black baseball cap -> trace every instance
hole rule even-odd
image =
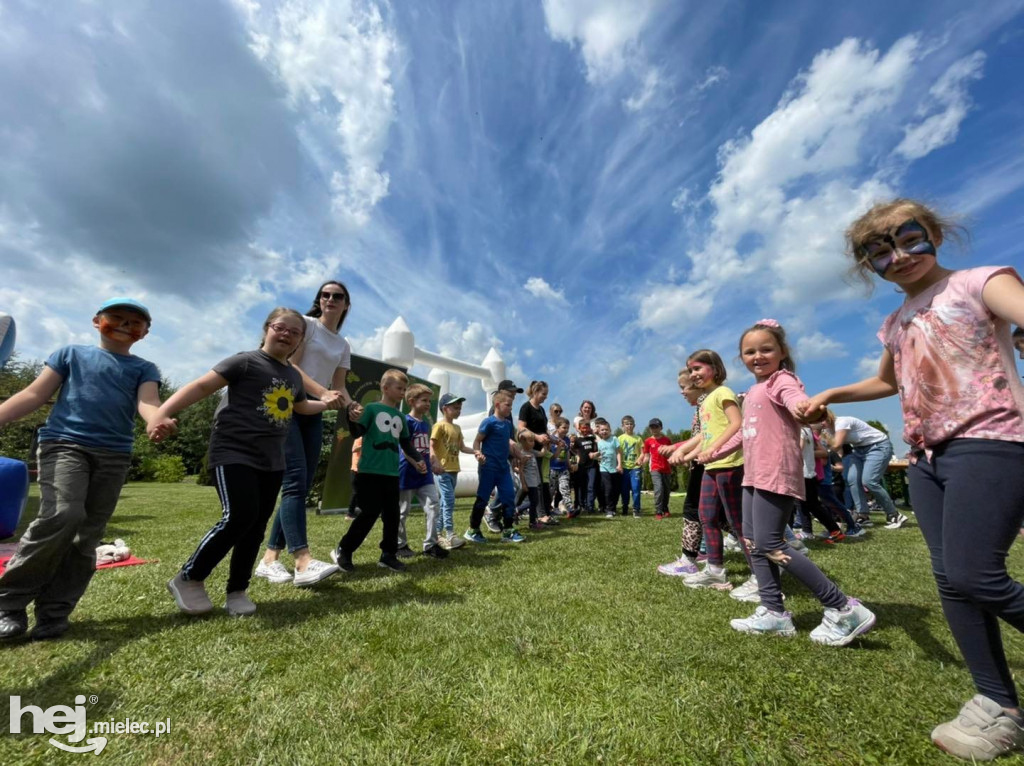
[[[514,382],[506,379],[499,382],[497,388],[498,391],[506,391],[520,394],[525,391],[521,388],[516,386]]]
[[[648,426],[650,428],[663,428],[662,421],[658,418],[653,418],[649,421]]]

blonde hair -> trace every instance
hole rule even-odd
[[[521,445],[525,446],[526,444],[535,442],[536,436],[534,433],[524,428],[525,429],[520,429],[517,435],[517,442]]]
[[[410,386],[407,390],[405,396],[405,400],[407,404],[412,405],[413,400],[425,394],[427,394],[433,397],[433,392],[428,385],[417,383]]]
[[[549,387],[545,381],[531,381],[527,389],[527,393],[528,397],[531,397],[542,390],[547,391]]]
[[[934,209],[918,201],[907,198],[897,198],[890,201],[875,204],[849,226],[845,232],[846,254],[854,260],[854,264],[850,269],[850,275],[873,288],[875,273],[864,253],[865,246],[909,219],[913,219],[926,229],[936,249],[948,238],[962,244],[967,234],[966,230],[954,217],[941,214]]]
[[[495,405],[500,401],[512,404],[514,400],[514,395],[507,391],[499,390],[492,396],[492,404]]]
[[[401,370],[392,368],[386,371],[381,377],[380,384],[382,387],[391,383],[403,383],[408,384],[408,376]]]

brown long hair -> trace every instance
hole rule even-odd
[[[321,317],[323,313],[320,305],[320,301],[324,288],[329,285],[336,285],[342,288],[346,295],[348,307],[342,313],[337,326],[334,331],[339,332],[344,322],[351,307],[351,293],[345,284],[338,280],[328,280],[319,287],[313,301],[311,308],[306,312],[306,316],[317,318]]]

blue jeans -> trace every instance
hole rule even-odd
[[[874,497],[889,521],[897,517],[898,513],[892,500],[885,488],[883,481],[889,461],[893,454],[891,443],[887,440],[870,445],[853,447],[851,464],[849,470],[849,482],[858,514],[868,515],[868,501],[865,487]]]
[[[454,520],[455,490],[457,483],[458,473],[452,472],[446,472],[435,477],[440,496],[440,510],[438,532],[454,533]]]
[[[289,554],[308,548],[305,500],[313,481],[319,460],[323,429],[322,415],[302,415],[295,413],[290,424],[285,446],[286,466],[282,485],[280,506],[274,518],[267,546],[271,550],[282,550],[287,542]]]
[[[628,511],[630,494],[632,494],[633,502],[633,509],[634,513],[639,513],[641,506],[641,468],[638,467],[630,469],[623,469],[621,480],[621,494],[624,512]]]

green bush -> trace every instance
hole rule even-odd
[[[185,466],[182,457],[175,455],[164,455],[153,460],[153,481],[160,483],[179,483],[185,478],[186,474]]]

